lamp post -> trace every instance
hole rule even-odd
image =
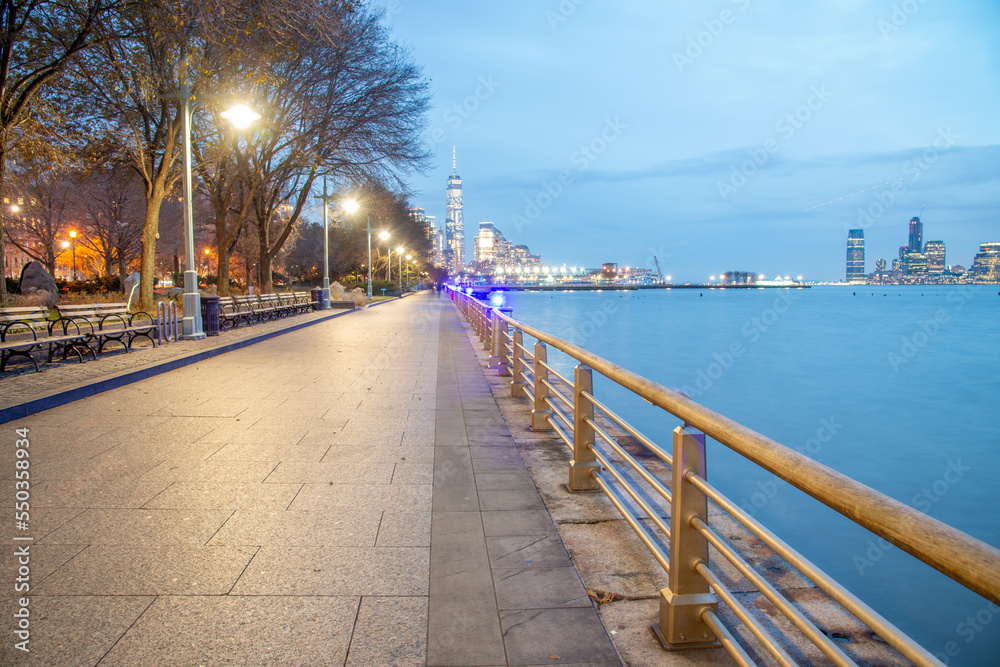
[[[185,254],[184,291],[182,299],[183,314],[181,339],[189,340],[205,338],[201,313],[201,302],[198,287],[198,278],[195,264],[191,156],[191,121],[196,104],[186,72],[187,59],[185,55],[181,62],[181,85],[180,96],[183,106],[183,179]],[[238,129],[244,129],[261,116],[244,105],[239,105],[221,114]]]
[[[366,212],[366,226],[368,241],[368,273],[367,296],[369,301],[373,299],[372,280],[371,229],[370,224],[370,214]],[[360,204],[353,200],[346,200],[343,205],[344,210],[349,213],[354,213],[360,208]]]
[[[403,246],[397,247],[398,271],[399,278],[400,284],[400,290],[401,296],[403,291],[402,276],[402,268],[401,264],[402,258],[402,254],[405,250]],[[407,283],[408,286],[408,280]]]
[[[406,255],[407,263],[407,275],[406,277],[407,281],[407,285],[409,285],[410,279],[409,280],[410,267],[411,259],[412,255]]]
[[[387,249],[388,254],[387,265],[387,280],[391,282],[391,246],[388,242],[388,240],[390,237],[390,233],[386,231],[381,231],[379,234],[379,238],[387,242]]]
[[[331,301],[329,263],[329,201],[335,197],[331,194],[327,195],[327,184],[326,177],[324,177],[323,186],[323,195],[315,197],[322,200],[323,204],[324,235],[323,254],[323,263],[324,269],[323,288],[325,296],[325,309],[332,309]]]
[[[73,281],[75,282],[77,279],[77,268],[75,250],[76,247],[75,240],[77,233],[75,230],[71,230],[69,233],[70,238],[72,239],[71,244],[73,267]]]

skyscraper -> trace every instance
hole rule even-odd
[[[928,273],[939,274],[944,272],[946,268],[946,249],[944,241],[927,241],[924,248],[924,253],[927,258]]]
[[[907,248],[909,252],[917,253],[921,253],[923,249],[922,239],[923,225],[919,217],[914,216],[909,223],[909,231],[908,244]]]
[[[457,175],[456,166],[455,150],[453,146],[453,173],[447,181],[446,202],[445,245],[446,263],[449,271],[454,275],[460,273],[464,268],[465,263],[464,258],[464,231],[462,189],[462,179]]]
[[[864,234],[862,229],[851,229],[849,233],[847,244],[846,269],[846,280],[850,283],[865,283],[865,249]]]

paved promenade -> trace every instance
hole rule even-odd
[[[248,346],[122,386],[4,424],[0,506],[8,513],[0,575],[4,588],[0,665],[616,665],[621,664],[517,450],[453,304],[443,295],[426,293],[323,321]],[[31,514],[27,531],[14,530],[17,429],[28,429]],[[4,404],[61,391],[49,385],[73,374],[71,367],[38,374],[36,395],[31,395],[31,375],[0,380]],[[15,650],[16,583],[28,578],[30,655]],[[188,344],[192,351],[219,347],[219,341],[178,344],[118,358],[161,355],[165,364]],[[26,576],[13,552],[27,545],[30,557]],[[81,366],[100,383],[98,361]]]

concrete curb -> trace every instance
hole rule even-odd
[[[166,361],[155,363],[103,379],[82,384],[38,398],[0,409],[0,424],[23,418],[30,415],[136,382],[251,345],[288,333],[355,312],[355,310],[346,310],[341,312],[311,320],[235,342]]]

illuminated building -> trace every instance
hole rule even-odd
[[[927,241],[924,247],[924,254],[927,259],[928,272],[934,274],[939,274],[944,273],[946,266],[946,249],[944,241]]]
[[[447,268],[453,274],[461,273],[464,269],[465,257],[464,248],[463,192],[462,179],[457,175],[455,153],[453,147],[453,174],[448,178],[446,194],[446,218],[444,234],[445,246],[444,252]]]
[[[914,216],[909,223],[909,232],[907,250],[913,253],[921,253],[923,249],[922,241],[923,231],[923,225],[919,217]]]
[[[847,244],[846,267],[846,281],[850,283],[861,283],[865,282],[865,247],[864,234],[862,229],[851,229],[849,233]]]
[[[968,271],[974,281],[979,282],[996,282],[1000,281],[1000,242],[989,242],[980,244],[980,251],[976,254],[972,265]]]

